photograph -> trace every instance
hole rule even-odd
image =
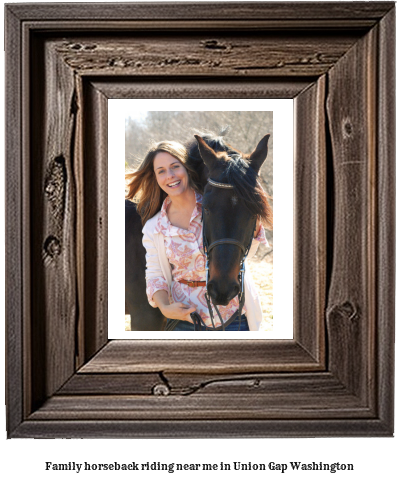
[[[292,100],[208,99],[133,99],[129,100],[108,100],[108,213],[113,216],[108,221],[108,339],[188,338],[203,339],[292,339],[294,298],[293,257],[294,227],[293,204],[294,185],[293,164],[294,151],[293,147],[294,113]],[[224,331],[222,334],[186,334],[187,331]]]
[[[126,331],[262,331],[273,328],[273,112],[231,112],[149,111],[129,116],[126,120],[125,150],[127,192],[125,206],[125,274]]]

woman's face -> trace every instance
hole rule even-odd
[[[158,184],[168,195],[172,197],[180,195],[189,189],[189,181],[188,174],[183,164],[174,156],[166,152],[158,152],[154,159],[154,170]]]

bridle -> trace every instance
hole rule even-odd
[[[244,285],[245,269],[245,261],[251,247],[255,229],[256,227],[256,219],[249,243],[246,248],[239,240],[227,238],[217,240],[209,245],[208,243],[205,230],[204,209],[202,209],[203,233],[203,248],[206,260],[205,270],[206,274],[206,288],[205,295],[212,324],[214,330],[216,330],[214,323],[214,318],[212,308],[213,305],[219,317],[224,332],[227,324],[223,322],[221,315],[217,307],[213,302],[211,305],[211,299],[209,296],[207,289],[209,277],[209,256],[212,249],[219,245],[229,244],[238,246],[242,252],[242,256],[240,264],[239,280],[240,282],[240,290],[238,295],[239,303],[239,308],[229,321],[230,323],[238,314],[239,318],[239,331],[241,326],[241,317],[242,311],[245,301],[245,289]],[[216,188],[227,189],[234,189],[234,185],[214,181],[208,177],[208,183]],[[192,318],[202,321],[198,314],[194,312]]]

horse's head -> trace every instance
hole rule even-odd
[[[267,155],[269,134],[263,138],[252,153],[246,156],[225,145],[226,150],[214,151],[201,136],[195,135],[201,156],[209,171],[209,179],[212,181],[205,186],[203,201],[203,216],[204,234],[209,247],[209,271],[208,292],[214,303],[218,305],[226,305],[240,292],[240,283],[238,278],[244,250],[238,245],[230,243],[220,243],[213,247],[212,244],[220,240],[228,239],[241,243],[245,250],[251,243],[257,217],[261,217],[265,221],[270,218],[271,212],[265,196],[258,180],[258,173]]]

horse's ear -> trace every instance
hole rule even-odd
[[[269,133],[262,138],[253,152],[248,156],[248,160],[249,160],[253,169],[258,173],[263,163],[266,159],[268,151],[268,143],[270,135]]]
[[[201,157],[208,168],[210,171],[217,163],[218,165],[218,159],[217,155],[211,147],[210,148],[202,137],[198,135],[194,135],[198,143],[198,146]]]

